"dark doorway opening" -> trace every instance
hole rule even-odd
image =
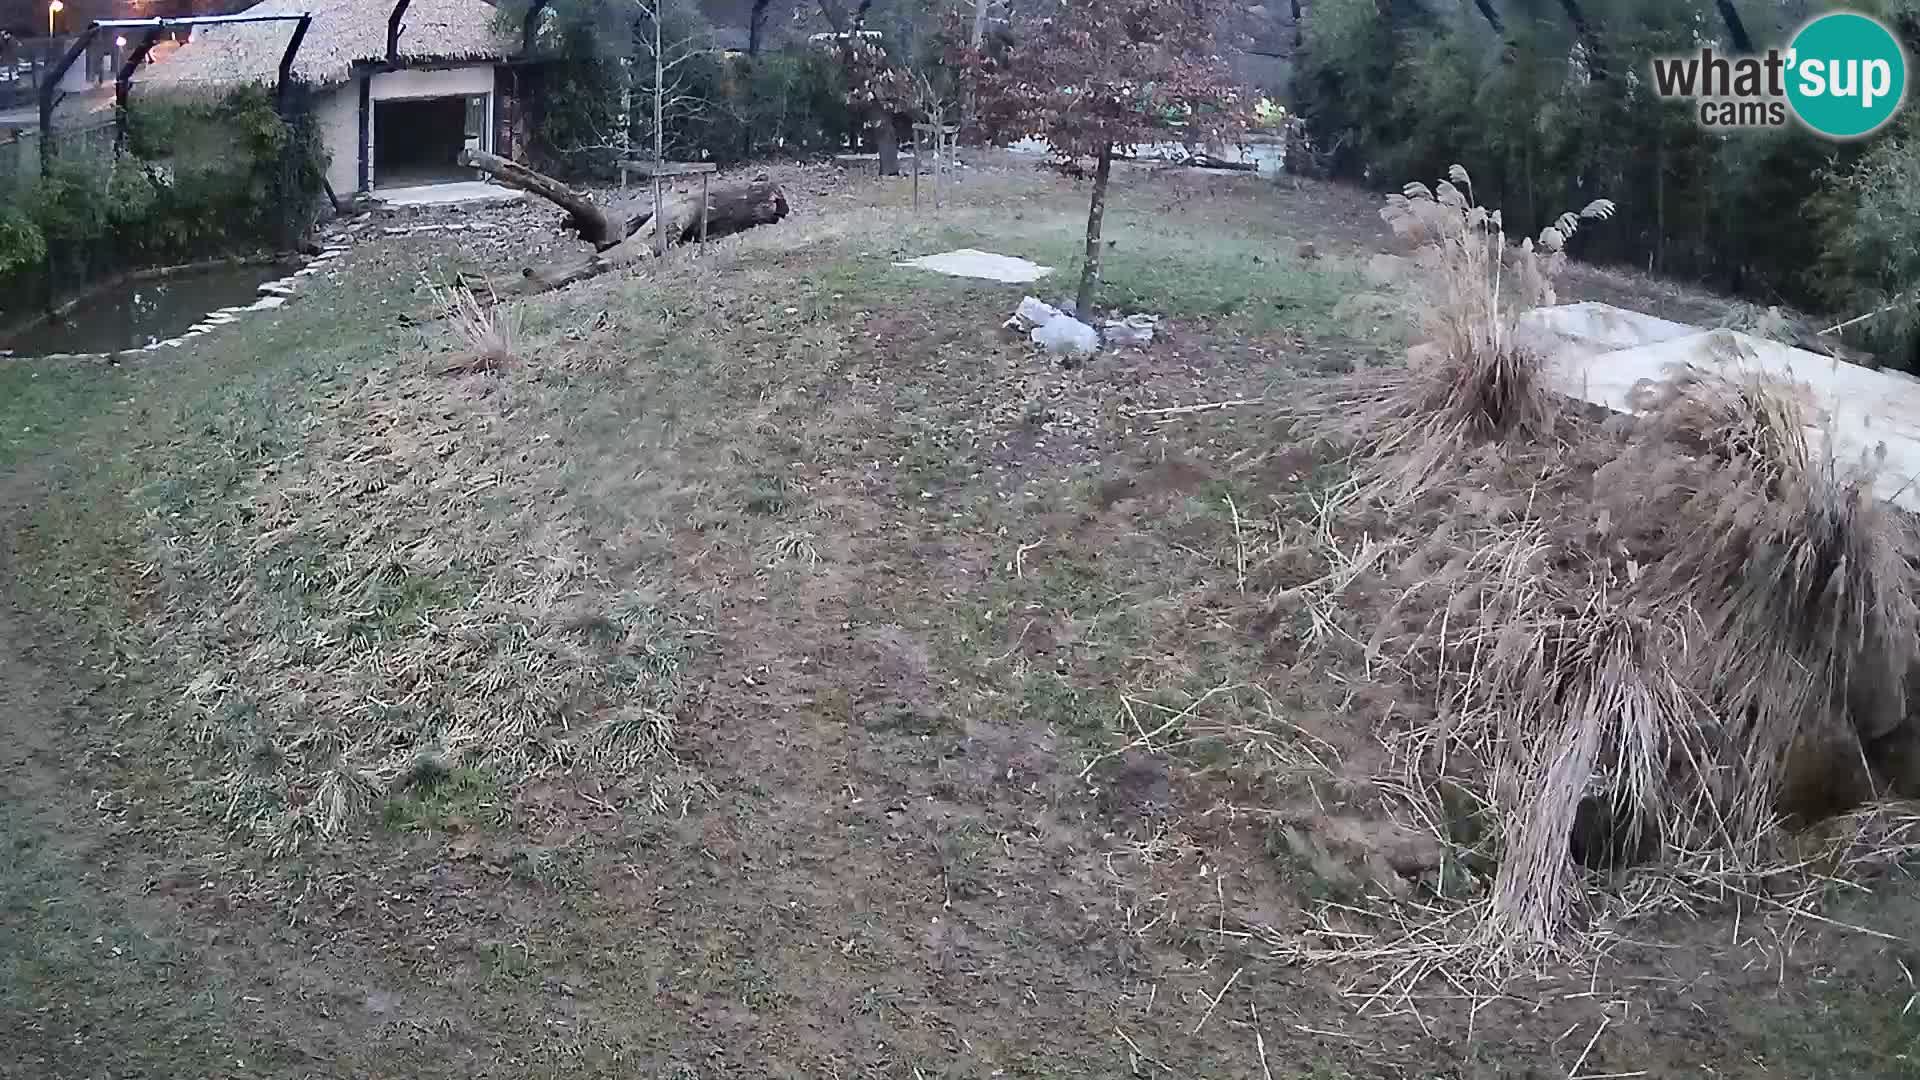
[[[382,189],[472,179],[472,170],[462,169],[456,162],[467,141],[468,98],[456,96],[374,102],[374,185]]]

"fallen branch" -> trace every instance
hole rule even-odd
[[[1235,407],[1263,404],[1265,398],[1237,399],[1168,408],[1135,411],[1131,415],[1136,418],[1147,418],[1154,417],[1165,418],[1202,413]]]
[[[528,295],[564,287],[626,265],[652,254],[658,236],[664,239],[663,249],[708,236],[722,236],[760,225],[778,222],[790,212],[781,187],[764,177],[707,188],[704,221],[700,191],[672,191],[663,197],[659,229],[654,225],[651,197],[601,207],[591,197],[524,165],[490,154],[469,149],[462,154],[461,163],[487,173],[504,184],[542,197],[567,211],[569,225],[596,249],[541,266],[530,266],[488,279],[467,278],[462,281],[476,292],[499,298]]]
[[[1819,332],[1819,336],[1832,335],[1856,325],[1890,312],[1904,305],[1911,304],[1920,299],[1920,294],[1910,293],[1898,297],[1892,302],[1878,309],[1840,323]]]

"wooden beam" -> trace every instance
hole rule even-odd
[[[1505,35],[1505,29],[1503,21],[1492,0],[1475,0],[1477,8],[1496,34]]]
[[[151,28],[142,36],[140,41],[124,60],[117,74],[115,86],[115,121],[116,129],[115,146],[116,152],[124,151],[127,141],[128,111],[132,79],[139,66],[144,63],[162,33],[161,28]]]
[[[310,14],[301,17],[290,38],[279,63],[275,95],[277,111],[284,120],[287,115],[289,92],[294,79],[293,67],[313,19]]]
[[[70,69],[88,49],[102,26],[96,21],[79,35],[53,67],[43,74],[43,81],[39,89],[40,148],[42,176],[51,175],[53,161],[57,154],[57,143],[53,136],[53,111],[59,98],[58,85]]]
[[[386,60],[389,65],[396,65],[399,61],[399,42],[403,27],[402,21],[410,4],[410,0],[396,0],[389,16],[386,44]]]
[[[1736,7],[1732,0],[1716,0],[1716,6],[1721,17],[1727,28],[1731,44],[1736,51],[1743,53],[1750,53],[1754,51],[1753,42]]]
[[[358,103],[358,138],[356,151],[357,161],[357,189],[361,192],[371,191],[371,167],[372,107],[370,91],[371,76],[362,72],[356,76]]]

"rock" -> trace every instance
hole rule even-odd
[[[1316,261],[1319,257],[1316,245],[1311,242],[1302,242],[1298,245],[1297,252],[1298,258],[1303,261]]]
[[[284,295],[266,296],[250,306],[248,310],[270,310],[286,305],[287,299]]]
[[[1058,354],[1085,355],[1097,351],[1100,343],[1099,335],[1090,325],[1070,316],[1062,315],[1033,329],[1029,335],[1031,341],[1036,345],[1050,352]]]
[[[1119,319],[1108,319],[1100,334],[1101,338],[1111,350],[1153,344],[1153,332],[1160,324],[1160,316],[1141,312]]]
[[[1052,272],[1051,268],[1024,259],[971,249],[960,249],[895,263],[894,266],[925,269],[949,275],[1012,283],[1027,283],[1036,281]]]

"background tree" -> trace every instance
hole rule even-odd
[[[674,131],[686,131],[703,119],[711,103],[711,68],[715,63],[710,29],[692,0],[560,0],[540,28],[535,48],[555,60],[547,66],[542,137],[544,153],[568,172],[604,172],[615,162],[640,150],[646,157],[689,150],[671,145]]]
[[[1250,106],[1219,52],[1213,32],[1221,14],[1220,0],[1065,0],[1000,59],[975,53],[968,64],[978,85],[979,120],[995,141],[1006,142],[1032,135],[1046,140],[1059,166],[1078,172],[1090,158],[1093,180],[1086,234],[1086,253],[1076,300],[1078,314],[1090,318],[1100,278],[1101,234],[1113,158],[1146,143],[1177,142],[1189,146],[1215,145],[1238,138],[1245,130]]]
[[[865,116],[874,133],[880,175],[898,175],[898,138],[893,118],[909,82],[892,60],[876,32],[867,29],[867,18],[874,0],[862,0],[851,13],[839,0],[819,0],[819,8],[832,30],[831,39],[845,74],[848,104]]]

